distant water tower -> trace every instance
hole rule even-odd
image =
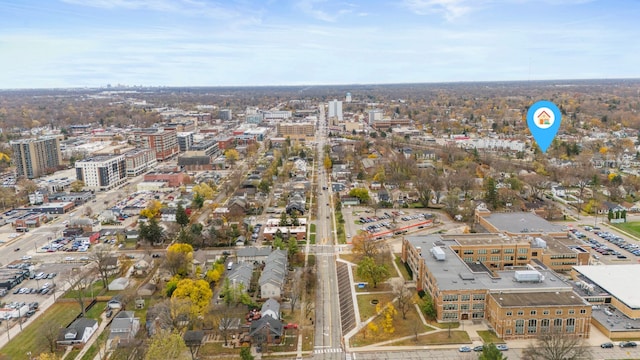
[[[350,103],[352,100],[351,93],[349,92],[346,93],[345,102]]]

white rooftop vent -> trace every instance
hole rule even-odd
[[[431,252],[434,258],[439,261],[444,261],[446,257],[444,250],[441,248],[436,246],[432,248],[431,247]]]

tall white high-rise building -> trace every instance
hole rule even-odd
[[[347,92],[345,98],[345,102],[350,103],[352,101],[352,97],[350,92]]]
[[[371,109],[373,110],[369,110],[368,114],[369,114],[368,124],[371,125],[375,122],[377,121],[381,121],[383,118],[384,113],[383,110],[379,109]]]
[[[334,117],[341,121],[343,120],[342,106],[342,102],[335,99],[333,101],[329,101],[328,106],[328,116],[329,118]]]

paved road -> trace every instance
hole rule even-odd
[[[324,121],[324,110],[322,106],[319,116],[319,129],[317,137],[318,157],[318,184],[316,196],[318,203],[318,208],[316,226],[316,240],[317,248],[315,249],[318,278],[318,284],[316,294],[316,316],[314,348],[314,359],[344,359],[344,354],[342,348],[342,339],[336,269],[336,257],[333,245],[336,241],[334,224],[335,220],[332,204],[330,198],[330,188],[326,171],[323,166],[324,148],[326,140]]]

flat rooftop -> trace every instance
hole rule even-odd
[[[517,212],[513,213],[492,213],[491,215],[484,217],[484,219],[501,231],[512,233],[552,233],[565,232],[564,227],[559,225],[554,224],[532,213],[526,212]]]
[[[494,271],[492,275],[489,271],[478,271],[485,268],[466,263],[449,247],[457,243],[453,240],[446,240],[439,235],[406,236],[405,238],[414,246],[422,248],[421,255],[427,267],[434,276],[440,290],[485,289],[490,291],[511,290],[523,290],[527,289],[549,291],[565,291],[571,289],[571,285],[567,283],[554,272],[543,269],[537,269],[545,278],[539,282],[515,282],[515,270]],[[439,244],[445,254],[445,261],[436,260],[429,250],[435,245]],[[472,271],[471,266],[477,271]]]
[[[551,291],[547,292],[529,292],[507,293],[490,293],[490,295],[500,306],[505,307],[538,306],[579,306],[588,305],[588,303],[572,291],[568,291],[556,292]]]
[[[447,235],[443,235],[440,237],[444,240],[452,240],[463,246],[485,245],[490,244],[506,244],[525,243],[529,243],[522,239],[518,239],[499,234],[491,233],[480,233],[478,234],[465,234]]]
[[[606,291],[629,307],[635,310],[640,308],[640,292],[635,286],[631,285],[635,280],[640,278],[640,264],[630,264],[626,265],[611,265],[589,266],[574,266],[573,268],[587,279]]]

